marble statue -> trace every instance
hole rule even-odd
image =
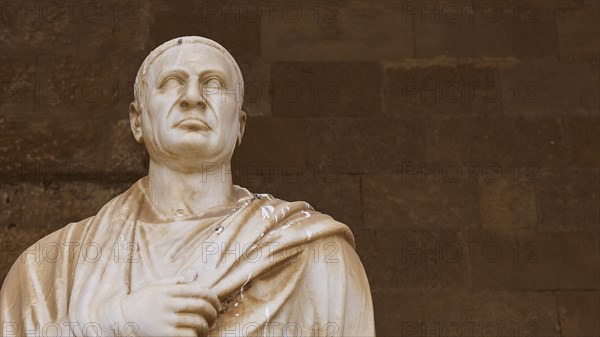
[[[164,43],[149,54],[139,69],[135,83],[135,98],[129,109],[130,125],[135,139],[146,146],[150,158],[149,173],[102,207],[96,215],[64,227],[43,238],[23,253],[13,265],[1,288],[0,314],[3,336],[359,336],[374,336],[373,310],[369,284],[363,267],[355,251],[353,235],[347,226],[315,210],[305,202],[287,202],[266,194],[254,194],[232,183],[230,163],[234,149],[242,140],[246,119],[242,106],[243,78],[236,61],[220,44],[202,37],[180,37]]]

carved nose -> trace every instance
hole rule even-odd
[[[198,107],[202,109],[203,109],[206,107],[206,103],[203,99],[195,101],[194,100],[190,100],[182,99],[179,104],[180,107],[184,109],[190,109],[194,107]]]
[[[206,106],[206,101],[201,92],[199,88],[192,85],[189,85],[179,103],[179,106],[183,109],[192,109],[196,107],[205,108]]]

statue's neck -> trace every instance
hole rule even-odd
[[[187,216],[201,213],[209,209],[219,206],[231,204],[237,202],[233,187],[230,162],[221,165],[213,164],[199,171],[183,172],[175,170],[150,159],[147,194],[155,209],[167,217],[182,213]]]

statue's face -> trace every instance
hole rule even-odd
[[[176,166],[180,169],[194,169],[209,162],[220,163],[229,161],[237,140],[243,131],[246,116],[240,111],[241,103],[236,93],[239,79],[234,67],[219,50],[200,44],[185,44],[170,49],[161,54],[150,66],[146,75],[146,84],[145,93],[142,97],[140,119],[143,140],[152,158],[169,166]]]

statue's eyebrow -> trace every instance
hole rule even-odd
[[[170,76],[177,76],[185,79],[189,78],[189,74],[186,70],[179,68],[170,68],[160,72],[157,77],[157,82],[160,87],[164,80]],[[229,86],[230,82],[229,76],[226,72],[216,69],[209,69],[202,72],[199,77],[201,79],[205,79],[212,76],[217,76],[223,81],[226,86]]]
[[[158,74],[157,79],[157,80],[159,87],[165,79],[170,76],[176,76],[184,78],[188,78],[188,74],[182,69],[178,68],[171,68],[162,71]]]
[[[219,77],[224,83],[224,84],[228,86],[230,81],[229,75],[227,73],[220,70],[213,69],[209,69],[209,70],[204,71],[200,74],[199,78],[201,79],[205,79],[210,77],[215,76]]]

